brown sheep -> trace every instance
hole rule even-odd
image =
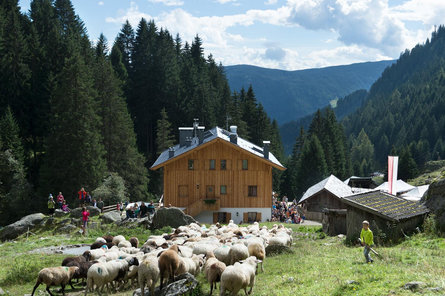
[[[138,238],[136,237],[131,237],[129,240],[130,244],[131,242],[132,247],[138,248],[139,242]]]
[[[179,255],[180,251],[177,245],[173,245],[168,249],[158,254],[159,259],[158,264],[160,272],[160,289],[164,288],[163,287],[163,280],[165,276],[172,282],[174,282],[174,278],[177,271],[179,269],[180,263]]]
[[[46,284],[46,291],[52,296],[54,296],[49,289],[50,286],[56,286],[60,285],[61,287],[62,294],[65,295],[65,285],[70,284],[71,280],[77,271],[78,271],[79,267],[75,266],[69,267],[59,267],[45,268],[40,271],[38,275],[37,281],[33,289],[31,296],[33,296],[37,287],[42,283]]]
[[[220,261],[214,256],[213,252],[209,251],[206,255],[206,262],[204,266],[204,273],[210,285],[210,295],[212,295],[214,287],[216,290],[216,282],[220,282],[221,276],[226,267],[225,263],[224,263]]]
[[[107,243],[112,243],[114,237],[110,235],[103,235],[105,236],[101,237],[105,239]]]
[[[68,264],[72,262],[80,263],[81,262],[86,262],[90,260],[91,258],[91,253],[89,252],[84,252],[83,255],[74,257],[66,257],[62,262],[61,266],[69,266]]]

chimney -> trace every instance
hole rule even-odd
[[[169,158],[175,157],[174,156],[175,152],[174,147],[170,147],[169,150]]]
[[[270,145],[270,141],[263,141],[263,154],[265,159],[269,159],[269,153]]]
[[[230,137],[230,142],[234,144],[237,144],[237,126],[230,126],[230,134],[229,139]]]
[[[185,145],[188,147],[190,147],[192,143],[193,137],[186,137],[185,141]]]
[[[199,145],[203,143],[204,139],[204,131],[205,127],[203,126],[198,126],[198,135]]]
[[[186,138],[188,137],[192,137],[193,135],[193,127],[179,127],[179,141],[180,147],[182,147],[186,145]]]

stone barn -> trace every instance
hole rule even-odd
[[[304,194],[298,203],[305,203],[307,212],[306,213],[306,219],[322,222],[324,209],[346,209],[346,205],[342,202],[342,198],[349,195],[352,195],[353,193],[350,187],[333,175],[332,175],[309,188]]]
[[[343,201],[347,206],[346,222],[347,226],[347,239],[354,242],[360,235],[363,220],[368,220],[370,223],[370,227],[374,234],[374,242],[379,243],[390,241],[395,242],[406,235],[415,231],[416,227],[421,226],[426,215],[429,211],[425,206],[417,202],[407,200],[390,194],[383,191],[379,190],[345,197],[344,196]]]

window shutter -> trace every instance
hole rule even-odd
[[[228,212],[226,214],[226,223],[228,223],[231,219],[231,214],[232,213]]]
[[[256,218],[257,222],[261,222],[262,220],[262,213],[261,212],[257,212]]]
[[[243,223],[248,223],[248,212],[244,212],[243,215]]]
[[[213,215],[213,224],[216,224],[218,221],[218,212],[214,212]]]

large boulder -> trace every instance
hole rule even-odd
[[[71,209],[70,215],[71,213],[71,217],[78,218],[82,217],[82,208],[78,207],[80,208],[76,208],[72,210]],[[97,216],[101,213],[99,208],[91,206],[87,206],[87,210],[91,211],[90,212],[90,216]]]
[[[101,218],[103,223],[108,224],[114,223],[120,221],[121,221],[121,213],[118,211],[111,211],[103,214],[100,218],[100,220]]]
[[[165,286],[161,291],[158,286],[155,290],[155,296],[174,296],[191,295],[195,288],[196,289],[198,285],[198,281],[196,280],[194,276],[189,273],[185,273],[175,277],[175,282]],[[148,288],[145,289],[144,294],[146,295],[142,295],[140,288],[133,291],[133,296],[149,296],[151,295]]]
[[[35,213],[24,217],[18,221],[6,226],[0,230],[0,240],[8,240],[17,238],[20,235],[26,232],[42,222],[45,216],[44,214],[40,213]]]
[[[426,206],[430,211],[430,212],[435,214],[438,230],[445,231],[445,179],[442,179],[431,184],[426,194],[422,199]]]
[[[54,215],[56,217],[64,217],[69,215],[69,213],[64,211],[60,209],[56,209]]]
[[[169,226],[173,228],[177,228],[180,226],[185,226],[191,223],[196,223],[196,220],[192,217],[188,215],[184,214],[184,212],[178,208],[174,207],[168,208],[161,208],[157,210],[153,217],[151,227],[153,229],[159,229],[166,226]]]

